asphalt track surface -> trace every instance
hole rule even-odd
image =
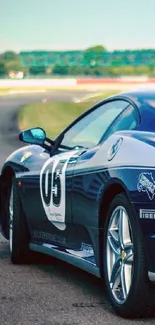
[[[107,297],[104,286],[100,280],[78,269],[58,260],[41,255],[37,255],[30,265],[24,265],[20,266],[12,265],[10,261],[9,245],[1,235],[0,240],[0,325],[82,325],[87,325],[92,324],[96,325],[129,324],[155,324],[155,319],[127,320],[117,317],[113,311]],[[9,154],[14,150],[21,146],[17,136],[17,124],[16,119],[18,110],[25,104],[40,101],[45,98],[52,101],[59,100],[71,101],[74,97],[81,98],[87,94],[83,92],[73,93],[66,92],[55,91],[45,94],[14,95],[0,97],[0,167],[2,165]]]

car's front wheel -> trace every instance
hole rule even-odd
[[[154,291],[148,279],[147,273],[147,269],[143,239],[140,227],[133,210],[125,194],[119,194],[112,201],[107,215],[105,224],[104,247],[104,271],[107,290],[112,304],[116,312],[123,317],[141,317],[153,314],[154,308]]]
[[[12,263],[17,264],[23,263],[23,262],[27,261],[28,258],[30,254],[29,245],[29,235],[25,217],[19,193],[19,191],[18,187],[14,178],[13,177],[11,188],[10,186],[9,195],[8,205],[9,225],[9,240],[11,259]]]

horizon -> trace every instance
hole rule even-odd
[[[75,48],[75,49],[70,48],[66,49],[33,49],[25,49],[18,51],[12,50],[14,49],[9,48],[1,52],[0,53],[1,54],[5,53],[6,52],[13,52],[17,54],[19,54],[23,52],[83,52],[87,50],[87,48],[92,47],[94,45],[91,45],[86,48],[82,49]],[[145,51],[151,50],[155,50],[155,47],[150,48],[152,47],[133,48],[124,48],[109,50],[105,47],[105,52],[111,53],[113,52],[117,52],[122,51],[120,52],[133,51],[140,51],[147,50]],[[102,47],[102,44],[96,44],[95,46],[98,45],[101,45]]]

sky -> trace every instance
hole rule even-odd
[[[108,51],[119,49],[155,48],[155,0],[0,0],[0,52],[7,50],[13,50],[17,52],[24,50],[73,50],[77,49],[82,50],[90,46],[100,44],[105,46]]]

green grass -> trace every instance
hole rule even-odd
[[[105,98],[114,94],[114,92],[112,93],[109,92],[102,95],[104,96],[95,97],[84,102],[77,103],[67,102],[57,102],[35,103],[28,105],[24,107],[20,110],[18,118],[18,122],[20,129],[30,128],[35,126],[39,126],[46,130],[47,136],[52,138],[56,137],[59,133],[77,117],[100,100]]]
[[[4,88],[1,89],[0,87],[0,95],[8,93],[10,90],[11,89],[6,88],[2,89]]]

